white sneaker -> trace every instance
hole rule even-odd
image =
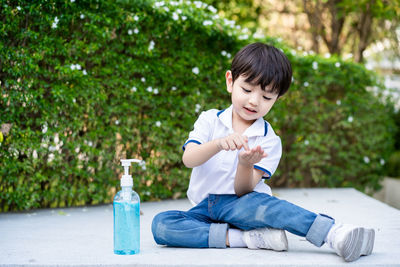
[[[366,255],[370,255],[372,252],[374,243],[375,233],[374,229],[369,229],[361,227],[356,227],[352,225],[344,224],[334,224],[328,234],[327,238],[327,242],[330,247],[333,248],[338,255],[344,258],[345,261],[349,262],[357,260],[361,256]]]
[[[259,248],[264,249],[269,249],[277,251],[286,251],[288,248],[288,243],[286,235],[284,230],[269,228],[259,228],[261,229],[256,229],[248,231],[244,231],[243,239],[249,249],[257,249]]]

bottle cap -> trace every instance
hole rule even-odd
[[[141,164],[142,162],[141,160],[137,159],[121,159],[121,164],[124,168],[124,174],[121,179],[121,187],[128,187],[128,186],[132,187],[133,185],[133,179],[131,175],[129,175],[129,167],[130,167],[132,162],[138,163]]]

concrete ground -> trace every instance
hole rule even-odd
[[[376,232],[375,248],[371,256],[363,257],[352,263],[346,263],[327,247],[318,248],[309,243],[303,238],[288,233],[289,252],[277,252],[265,250],[251,250],[243,248],[211,249],[170,248],[156,245],[151,234],[151,221],[155,214],[169,209],[188,210],[191,206],[187,200],[176,200],[142,203],[141,230],[141,251],[139,255],[121,256],[113,254],[113,214],[112,205],[59,209],[49,209],[23,213],[10,213],[0,214],[0,266],[319,266],[323,265],[342,266],[400,266],[400,211],[365,195],[353,189],[282,189],[273,191],[275,195],[315,212],[327,214],[342,222],[374,228]]]

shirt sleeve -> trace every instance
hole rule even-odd
[[[193,143],[202,144],[207,142],[211,139],[210,138],[212,130],[212,126],[213,122],[212,118],[217,116],[216,115],[214,111],[213,113],[211,109],[210,111],[203,111],[200,115],[196,121],[194,125],[194,129],[189,133],[189,136],[182,148],[184,151],[187,144],[193,142]]]
[[[271,178],[278,166],[282,153],[282,146],[280,137],[274,134],[273,136],[268,136],[260,138],[260,142],[258,143],[267,154],[267,157],[263,158],[261,161],[254,165],[254,168],[260,170],[264,172],[262,178],[267,179]]]

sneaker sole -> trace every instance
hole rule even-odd
[[[342,249],[341,254],[345,261],[349,262],[357,260],[361,256],[366,255],[370,255],[372,252],[374,243],[375,235],[375,231],[372,229],[359,228],[355,228],[348,234],[344,241],[345,247],[344,245]]]

